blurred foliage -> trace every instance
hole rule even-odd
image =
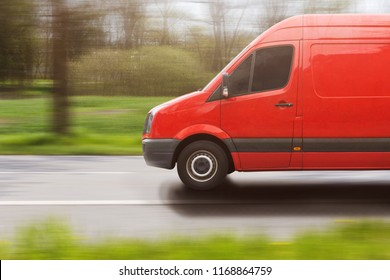
[[[1,28],[0,35],[0,80],[16,80],[21,83],[32,76],[35,47],[35,35],[36,19],[34,15],[35,5],[30,0],[14,0],[12,1],[0,1],[0,24]]]
[[[50,219],[35,225],[31,225],[24,228],[16,235],[14,253],[17,255],[31,256],[29,259],[60,259],[62,255],[67,255],[71,254],[75,245],[76,245],[75,238],[69,226],[54,219]]]
[[[347,12],[349,8],[354,0],[305,0],[304,3],[304,13],[307,14],[333,14],[338,13]]]
[[[78,60],[70,63],[70,83],[73,93],[77,95],[94,95],[167,96],[175,96],[194,91],[206,85],[209,80],[213,77],[214,73],[207,72],[193,54],[179,48],[158,46],[160,47],[146,47],[135,50],[111,50],[109,49],[97,51],[82,57]]]
[[[19,230],[14,240],[6,242],[0,240],[0,259],[38,259],[42,260],[49,259],[113,260],[117,259],[122,260],[154,260],[158,259],[179,260],[200,260],[204,259],[227,260],[241,259],[245,260],[258,259],[276,260],[280,259],[327,260],[385,260],[390,259],[390,224],[385,222],[367,221],[357,222],[351,221],[344,223],[322,232],[308,232],[297,236],[291,240],[282,243],[261,235],[257,236],[237,237],[230,235],[214,235],[195,238],[178,237],[162,240],[144,240],[124,238],[109,238],[102,240],[87,240],[73,233],[67,224],[55,219],[50,219],[43,222],[26,226]]]
[[[71,98],[72,108],[72,116],[71,131],[69,135],[60,137],[49,133],[50,129],[50,117],[51,103],[45,92],[41,92],[41,96],[30,99],[19,99],[1,100],[0,105],[0,132],[2,136],[0,140],[0,154],[75,154],[118,155],[141,154],[141,136],[146,114],[151,108],[172,98],[170,97],[108,97],[88,96]],[[49,86],[46,81],[35,82],[37,87]],[[39,90],[32,90],[30,94],[39,95]]]
[[[87,3],[88,4],[83,4],[73,7],[68,10],[69,16],[69,45],[68,54],[70,59],[75,59],[89,52],[94,49],[104,47],[106,43],[106,32],[104,29],[104,15],[103,11],[99,11],[94,5]]]
[[[23,86],[25,80],[34,79],[53,79],[53,41],[58,35],[58,28],[63,29],[66,40],[63,44],[68,54],[61,60],[71,60],[73,64],[84,64],[96,54],[106,60],[111,54],[113,62],[117,60],[119,53],[128,51],[129,55],[121,54],[133,70],[142,67],[145,71],[149,68],[161,70],[159,75],[164,74],[161,68],[167,68],[170,79],[164,81],[165,88],[169,87],[171,93],[162,93],[162,95],[177,95],[202,86],[210,75],[207,70],[218,71],[238,52],[266,28],[292,15],[304,13],[336,13],[347,12],[353,9],[354,0],[298,0],[294,1],[278,0],[249,1],[240,5],[233,1],[217,0],[202,2],[203,11],[200,17],[190,11],[180,10],[180,3],[175,0],[134,1],[120,0],[101,0],[61,1],[41,0],[1,0],[0,5],[0,23],[2,27],[0,34],[0,80],[16,81],[14,84],[0,84],[2,92]],[[131,80],[141,80],[123,84],[112,91],[116,94],[140,95],[139,91],[130,88],[135,85],[150,84],[150,76],[135,75]],[[61,27],[57,21],[60,14],[65,17],[67,23]],[[128,65],[118,68],[117,72],[123,71],[122,76],[127,76]],[[161,94],[151,88],[146,94]],[[158,50],[157,45],[173,47]],[[187,77],[183,77],[183,69],[189,72]],[[77,88],[75,94],[86,94]],[[184,53],[183,49],[187,50],[196,56]],[[81,66],[79,70],[88,69],[88,66]],[[197,71],[206,73],[193,75]],[[128,90],[123,90],[123,86],[129,86]],[[88,77],[89,73],[80,73]],[[179,63],[184,63],[180,70]]]

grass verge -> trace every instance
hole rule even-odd
[[[66,224],[56,220],[48,220],[37,224],[30,225],[20,229],[14,240],[10,242],[0,241],[0,259],[69,259],[92,260],[96,259],[113,260],[118,259],[123,260],[142,259],[146,260],[155,259],[188,260],[209,259],[268,259],[272,260],[285,259],[308,259],[312,260],[319,259],[331,260],[336,259],[367,260],[390,259],[390,223],[370,221],[356,222],[351,222],[340,224],[325,232],[309,232],[299,235],[288,242],[276,242],[264,236],[238,238],[231,235],[212,236],[200,238],[177,238],[155,241],[146,241],[142,240],[113,238],[99,241],[89,241],[76,236]]]
[[[64,137],[59,137],[50,133],[51,121],[51,98],[43,97],[27,99],[0,100],[0,154],[7,155],[28,155],[32,154],[49,155],[138,155],[142,153],[141,138],[143,126],[147,113],[151,108],[168,100],[173,97],[117,97],[84,96],[80,97],[72,97],[71,118],[71,135]]]
[[[119,135],[109,135],[89,133],[77,133],[70,136],[59,137],[48,133],[32,133],[28,134],[4,135],[0,138],[0,154],[5,155],[91,155],[138,155],[142,154],[141,134]]]

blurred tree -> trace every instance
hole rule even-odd
[[[14,80],[19,81],[21,85],[26,79],[30,79],[32,76],[34,56],[35,52],[34,45],[34,30],[36,26],[35,9],[34,3],[28,0],[0,0],[0,24],[1,28],[0,37],[0,80]]]
[[[209,2],[209,12],[213,28],[214,44],[214,52],[212,62],[213,70],[217,70],[222,68],[231,58],[233,50],[237,42],[238,35],[240,32],[240,28],[243,17],[245,13],[245,9],[246,5],[241,3],[239,7],[237,7],[228,6],[228,3],[222,0],[214,0]],[[234,22],[235,16],[227,15],[231,12],[236,16],[238,8],[242,11],[238,13],[238,17],[236,22]]]
[[[288,1],[286,0],[264,0],[261,4],[262,8],[260,13],[258,15],[258,19],[257,23],[260,33],[266,30],[272,26],[288,17]]]
[[[285,19],[294,14],[299,13],[299,10],[306,14],[331,13],[339,13],[346,12],[352,9],[351,4],[356,3],[356,0],[298,0],[294,1],[280,0],[263,0],[263,1],[255,5],[260,7],[258,15],[258,19],[257,24],[259,31],[262,32],[266,30],[277,23]]]
[[[353,0],[304,0],[303,3],[304,13],[307,14],[330,13],[331,14],[346,12],[347,12]]]
[[[209,8],[211,20],[213,28],[214,40],[214,44],[213,65],[214,69],[220,69],[223,67],[224,61],[223,53],[224,35],[226,35],[225,28],[225,23],[226,5],[222,0],[217,0],[209,3]]]
[[[105,15],[104,11],[100,10],[90,3],[86,3],[68,8],[69,21],[68,30],[68,54],[70,59],[74,59],[91,50],[101,48],[106,45],[106,32],[104,29],[104,19]]]
[[[214,74],[207,71],[201,64],[194,54],[179,47],[165,46],[149,46],[137,49],[129,50],[121,50],[105,49],[83,56],[79,60],[70,62],[70,67],[69,78],[72,91],[81,95],[89,94],[93,95],[150,96],[166,96],[179,95],[195,90],[204,85],[211,79]]]
[[[213,38],[208,35],[210,34],[207,34],[207,29],[203,28],[199,26],[195,26],[193,27],[189,27],[187,32],[190,39],[188,43],[186,41],[187,49],[189,49],[193,52],[197,53],[198,56],[200,61],[204,63],[210,63],[210,58],[214,56],[212,52],[213,50],[210,46],[214,45],[213,44]]]
[[[107,43],[107,32],[104,28],[105,13],[102,7],[88,4],[81,4],[67,8],[69,20],[67,43],[67,54],[69,59],[74,59],[92,49],[104,47]],[[36,54],[34,66],[36,78],[52,79],[52,58],[53,24],[53,9],[52,0],[39,0],[37,7],[37,11],[38,27],[36,31],[36,41],[39,47]]]
[[[38,48],[34,65],[35,73],[34,78],[52,79],[52,28],[51,24],[52,18],[52,8],[51,4],[49,0],[41,0],[37,6],[37,13],[38,27],[36,31],[37,36],[36,37]]]
[[[69,11],[64,0],[51,0],[53,15],[52,29],[53,35],[53,78],[54,82],[53,91],[53,132],[60,135],[68,134],[70,121],[69,112],[69,105],[70,105],[68,93],[68,71],[67,67],[69,40],[69,28],[70,20]]]
[[[146,7],[145,3],[141,0],[119,0],[116,7],[114,7],[113,12],[118,14],[121,23],[121,27],[123,31],[123,44],[124,48],[129,49],[134,48],[138,48],[142,46],[144,42],[145,25],[146,17],[146,13],[145,9]]]
[[[175,4],[178,2],[171,0],[154,0],[155,4],[159,11],[161,19],[160,18],[162,24],[160,24],[159,31],[157,32],[159,39],[159,45],[163,46],[164,45],[168,45],[177,44],[182,40],[178,40],[174,31],[174,27],[186,17],[186,13],[182,12],[179,13],[176,9]]]
[[[68,61],[76,58],[94,48],[104,47],[105,41],[105,34],[102,22],[102,14],[89,5],[84,4],[69,8],[65,0],[51,0],[52,21],[51,24],[52,39],[53,77],[54,82],[53,91],[53,132],[62,135],[69,133],[70,119],[70,107],[68,83]]]

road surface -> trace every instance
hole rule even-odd
[[[23,225],[53,217],[63,219],[70,224],[78,235],[91,238],[103,238],[110,236],[145,238],[165,238],[173,235],[192,236],[233,233],[239,235],[266,234],[277,240],[287,240],[299,232],[310,230],[324,230],[338,222],[360,219],[371,219],[390,220],[390,171],[296,172],[278,172],[232,173],[219,190],[208,192],[196,192],[185,189],[174,170],[164,170],[146,166],[142,157],[58,156],[0,156],[0,239],[11,237],[17,228]]]

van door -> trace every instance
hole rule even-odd
[[[369,39],[350,39],[308,40],[304,42],[305,56],[302,60],[305,70],[303,77],[304,83],[304,128],[303,133],[304,169],[390,169],[390,85],[389,81],[390,65],[390,41],[381,39],[370,40]],[[350,35],[360,36],[363,31],[359,28],[351,29]],[[330,29],[329,34],[338,34],[339,29]],[[377,36],[376,29],[366,34]],[[317,30],[315,34],[321,34]]]
[[[233,69],[229,69],[229,97],[221,99],[221,126],[231,137],[239,156],[241,163],[241,170],[280,169],[289,168],[292,150],[294,122],[296,115],[296,108],[298,81],[299,47],[299,41],[293,41],[274,44],[268,44],[256,49],[247,56]]]

